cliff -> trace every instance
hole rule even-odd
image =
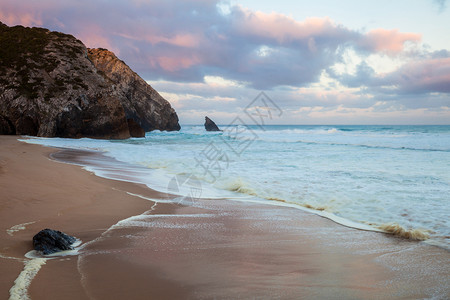
[[[104,49],[87,49],[84,44],[73,36],[40,28],[26,28],[21,26],[9,27],[0,22],[0,98],[0,134],[12,134],[51,137],[63,137],[76,138],[83,137],[121,139],[133,136],[143,136],[144,131],[159,130],[179,130],[178,117],[168,101],[163,98],[141,78],[111,52]]]

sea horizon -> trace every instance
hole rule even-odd
[[[332,124],[264,124],[261,126],[450,126],[450,124],[387,124],[334,124],[330,123]],[[203,123],[191,124],[185,124],[181,123],[180,126],[201,126],[205,125]],[[223,126],[227,126],[231,124],[229,123],[217,123],[217,125]],[[257,126],[259,125],[251,124],[247,126]]]

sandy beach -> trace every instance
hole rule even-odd
[[[190,205],[150,201],[143,198],[167,199],[167,195],[153,191],[144,186],[100,178],[76,166],[50,160],[48,156],[58,150],[19,142],[15,136],[0,136],[0,267],[2,274],[0,281],[0,299],[8,299],[10,289],[24,267],[25,254],[32,249],[31,237],[43,228],[57,229],[81,239],[85,245],[78,255],[48,260],[37,273],[28,290],[31,299],[232,299],[240,298],[323,299],[418,299],[422,298],[445,299],[450,297],[449,251],[440,248],[380,233],[357,230],[339,225],[330,220],[294,208],[226,200],[202,200]],[[129,222],[140,222],[141,226],[112,226],[123,220],[134,216]]]
[[[157,196],[156,192],[137,185],[114,182],[97,177],[76,166],[51,161],[48,157],[55,149],[46,148],[17,141],[17,137],[9,136],[2,136],[0,142],[0,187],[1,193],[0,220],[1,228],[0,232],[1,246],[0,255],[23,259],[26,252],[32,250],[32,236],[44,228],[54,228],[78,237],[84,242],[91,241],[112,225],[120,220],[143,212],[151,207],[151,202],[127,195],[123,190],[124,186],[129,191],[150,196]],[[36,278],[36,290],[33,285],[31,295],[33,299],[48,299],[49,287],[56,288],[60,285],[55,283],[55,278],[63,279],[63,293],[70,295],[74,299],[78,299],[84,295],[76,269],[76,257],[60,263],[67,266],[54,278],[46,281],[44,272],[40,273],[43,283],[39,284],[40,278]],[[23,267],[23,263],[17,260],[0,258],[2,273],[0,284],[0,299],[7,299],[10,289]],[[8,234],[7,230],[13,226],[31,222],[22,230]]]

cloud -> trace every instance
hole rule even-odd
[[[368,50],[372,52],[385,52],[388,54],[396,54],[401,52],[404,48],[405,42],[419,42],[421,39],[421,35],[414,33],[402,33],[395,29],[391,30],[381,29],[375,29],[370,31],[360,40],[359,45],[363,48]]]
[[[405,63],[401,66],[391,72],[379,74],[364,61],[356,66],[356,72],[353,74],[343,73],[345,74],[338,74],[331,67],[328,71],[332,77],[348,87],[363,87],[370,93],[388,95],[395,97],[399,97],[404,94],[408,95],[413,94],[442,93],[446,94],[450,93],[450,52],[444,50],[430,53]]]
[[[380,28],[364,31],[351,29],[327,17],[313,17],[302,20],[278,13],[266,13],[221,1],[194,0],[178,1],[119,0],[110,2],[91,0],[67,1],[45,0],[38,1],[4,0],[0,2],[0,20],[10,25],[41,26],[75,35],[89,47],[103,47],[113,51],[143,78],[152,82],[155,88],[171,100],[182,116],[192,121],[191,111],[197,109],[199,114],[206,111],[216,111],[225,117],[237,112],[262,90],[269,91],[285,109],[290,110],[293,120],[297,111],[312,112],[317,115],[338,117],[344,114],[378,112],[383,109],[424,109],[448,106],[450,87],[449,52],[445,50],[432,52],[421,48],[421,35],[413,32],[402,32],[394,28]],[[383,56],[390,67],[382,70],[372,63]],[[438,1],[439,7],[445,7],[445,1]]]
[[[356,69],[353,74],[345,73],[339,75],[335,72],[333,68],[328,69],[328,73],[334,78],[343,84],[347,86],[352,87],[371,86],[377,80],[375,72],[373,68],[368,65],[366,61],[363,61],[356,65]]]
[[[441,93],[450,93],[450,56],[443,58],[431,58],[412,62],[405,65],[396,71],[388,75],[382,82],[390,83],[398,88],[398,91],[409,93],[428,93],[432,92]]]
[[[257,11],[255,12],[240,6],[235,6],[231,15],[233,30],[237,33],[243,36],[248,37],[265,42],[282,45],[297,44],[304,44],[307,46],[311,41],[316,40],[326,46],[336,46],[339,40],[345,40],[358,35],[358,34],[335,24],[328,17],[322,18],[309,18],[303,21],[298,21],[288,16],[273,12],[269,14]]]
[[[37,25],[74,34],[90,47],[102,47],[111,49],[147,80],[162,79],[191,82],[201,82],[206,75],[217,76],[246,83],[250,86],[259,89],[270,89],[282,85],[304,86],[316,81],[323,70],[336,63],[341,57],[340,49],[349,45],[371,52],[382,52],[397,53],[402,51],[404,43],[420,39],[420,35],[409,33],[401,33],[396,30],[377,29],[364,34],[335,23],[329,18],[311,18],[299,21],[283,14],[252,11],[239,5],[229,6],[226,14],[219,4],[223,2],[194,0],[182,1],[115,1],[107,5],[103,2],[82,0],[76,2],[44,0],[35,3],[22,0],[15,0],[0,3],[3,20],[9,24],[20,23],[27,25]]]

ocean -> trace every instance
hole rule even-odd
[[[96,156],[88,157],[79,162],[84,168],[102,177],[145,184],[151,189],[177,195],[176,201],[193,206],[198,199],[228,199],[285,206],[309,211],[331,219],[343,225],[367,230],[390,232],[404,237],[421,240],[450,250],[450,126],[308,126],[304,125],[222,126],[223,132],[206,132],[203,125],[186,125],[178,132],[148,132],[145,138],[133,138],[125,140],[68,139],[60,138],[28,138],[26,142],[53,147],[99,151],[104,154],[105,159],[100,159]]]

